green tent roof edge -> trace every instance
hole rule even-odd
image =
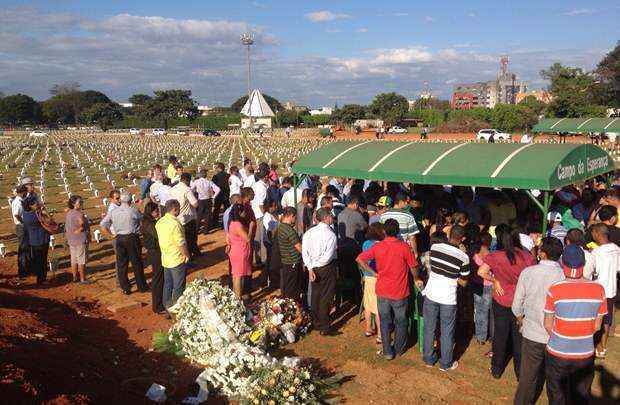
[[[330,143],[302,157],[293,166],[293,173],[300,174],[343,177],[382,181],[409,182],[421,184],[552,190],[574,183],[578,183],[615,170],[614,158],[597,146],[589,144],[569,144],[557,145],[536,143],[532,144],[485,144],[473,142],[440,142],[340,141]]]
[[[616,117],[589,117],[587,118],[546,118],[542,119],[533,127],[532,132],[539,133],[549,133],[562,132],[577,133],[600,132],[620,132],[620,118]]]

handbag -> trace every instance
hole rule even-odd
[[[54,235],[60,233],[60,225],[54,221],[52,217],[44,213],[40,210],[37,210],[36,215],[38,220],[41,225],[50,235]]]

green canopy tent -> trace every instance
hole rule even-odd
[[[333,176],[382,181],[411,182],[418,184],[489,187],[524,189],[546,216],[550,204],[549,191],[589,179],[614,170],[614,162],[611,156],[597,146],[589,144],[540,144],[453,142],[398,142],[370,141],[347,141],[330,143],[302,157],[293,167],[293,172],[299,176],[312,175]],[[537,189],[544,192],[544,200],[542,204],[531,194],[530,189]]]
[[[553,133],[557,132],[580,133],[585,133],[594,132],[598,133],[605,132],[620,132],[620,118],[549,118],[543,119],[532,129],[532,132],[539,133]]]

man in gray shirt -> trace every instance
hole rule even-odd
[[[356,259],[361,251],[361,247],[365,239],[365,232],[368,225],[359,210],[359,206],[362,198],[354,195],[349,198],[347,206],[337,216],[338,253],[340,274],[344,278],[349,278],[358,279],[359,275]]]
[[[559,239],[552,237],[543,238],[539,254],[540,261],[538,265],[530,266],[523,270],[519,277],[512,305],[512,310],[521,326],[522,340],[522,347],[519,384],[514,399],[514,404],[532,404],[536,403],[541,393],[545,379],[545,359],[546,345],[550,337],[544,327],[544,310],[547,294],[550,287],[557,282],[564,279],[563,270],[558,261],[563,253],[563,246]]]
[[[121,205],[117,208],[110,211],[102,220],[100,225],[104,233],[115,239],[116,243],[115,249],[117,276],[121,288],[124,294],[129,295],[131,292],[131,287],[127,275],[129,262],[131,262],[137,287],[140,292],[144,292],[148,291],[148,286],[144,275],[141,257],[141,246],[139,237],[140,221],[142,216],[136,208],[131,206],[131,195],[127,193],[121,193]],[[114,228],[115,235],[112,235],[110,227]]]

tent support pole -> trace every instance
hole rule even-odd
[[[293,184],[294,192],[293,190],[294,196],[294,208],[297,208],[298,201],[297,200],[297,190],[300,182],[304,180],[306,176],[305,174],[301,174],[298,181],[297,176],[293,175]]]
[[[535,204],[541,211],[544,211],[544,207],[532,193],[528,190],[524,190],[526,193]]]
[[[550,203],[551,202],[550,195],[549,191],[544,191],[544,204],[542,212],[543,216],[542,221],[542,237],[546,237],[545,236],[547,232],[547,226],[548,222],[547,217],[548,212]]]
[[[547,231],[547,214],[549,209],[550,201],[550,196],[548,191],[544,191],[543,197],[543,201],[542,205],[535,196],[529,190],[525,190],[526,193],[539,209],[541,210],[543,218],[542,219],[542,236],[544,237]]]

